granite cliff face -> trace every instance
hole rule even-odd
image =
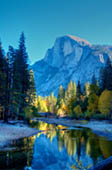
[[[101,68],[105,66],[105,62],[109,56],[111,60],[112,58],[112,46],[108,46],[92,45],[87,41],[77,37],[74,37],[70,35],[66,36],[65,36],[57,38],[52,48],[47,50],[45,57],[41,60],[36,62],[32,67],[34,74],[36,86],[37,94],[43,96],[50,95],[51,91],[52,93],[53,91],[56,96],[60,85],[63,85],[64,88],[67,88],[68,83],[72,80],[76,82],[77,85],[78,80],[79,80],[82,86],[87,82],[91,82],[92,77],[94,74],[96,78],[99,79],[99,73]]]

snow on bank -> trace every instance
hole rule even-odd
[[[0,148],[2,148],[9,144],[10,144],[10,142],[11,140],[20,139],[22,138],[31,136],[38,133],[40,131],[37,129],[31,128],[26,125],[19,125],[21,124],[14,125],[2,123],[0,123]]]
[[[82,120],[70,120],[61,118],[57,119],[51,118],[39,118],[36,120],[41,121],[42,121],[53,124],[59,124],[73,128],[71,127],[81,127],[90,128],[93,132],[94,133],[95,133],[101,136],[108,137],[111,141],[112,139],[112,122],[106,121],[98,121],[94,120],[88,121],[84,120],[80,121]]]
[[[53,118],[36,118],[35,120],[39,121],[43,121],[51,124],[55,124],[59,125],[68,126],[70,128],[82,127],[89,128],[95,133],[99,135],[107,137],[111,140],[112,140],[112,122],[106,121],[85,121],[71,120],[60,118],[59,119]],[[20,139],[26,137],[32,136],[40,132],[38,129],[28,127],[27,125],[18,123],[18,124],[13,125],[9,124],[7,124],[0,122],[0,150],[9,144],[10,144],[11,140],[15,140]]]

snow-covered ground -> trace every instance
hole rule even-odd
[[[61,118],[57,119],[53,118],[38,118],[35,120],[39,121],[43,121],[52,124],[58,124],[62,125],[67,126],[70,128],[82,127],[89,128],[95,133],[99,135],[107,137],[111,140],[112,140],[112,123],[108,121],[86,121],[70,120]],[[0,122],[0,150],[9,144],[10,144],[11,140],[21,139],[22,138],[32,136],[38,133],[39,131],[38,129],[27,127],[29,126],[24,124],[18,123],[14,125],[10,124],[7,124]]]
[[[31,136],[39,132],[39,130],[37,129],[31,128],[26,125],[22,124],[24,125],[20,124],[14,125],[2,123],[0,121],[0,148],[2,148],[11,143],[9,142],[12,140],[23,138],[26,137]]]
[[[93,120],[89,121],[83,120],[84,121],[76,120],[71,120],[60,118],[61,119],[47,118],[38,118],[38,120],[44,121],[48,123],[59,124],[73,128],[71,127],[82,127],[89,128],[95,133],[99,135],[107,137],[111,140],[112,140],[112,122],[106,121],[99,121]]]

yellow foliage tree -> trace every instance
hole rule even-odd
[[[62,106],[58,109],[57,114],[59,116],[63,116],[67,115],[68,111],[68,107],[66,106],[64,102],[60,105]]]
[[[93,94],[90,95],[88,99],[88,107],[87,108],[90,114],[93,114],[98,112],[98,101],[99,99],[97,95],[93,93]]]
[[[100,112],[106,116],[112,117],[112,91],[106,90],[104,90],[100,96],[99,101],[99,105],[98,105]]]

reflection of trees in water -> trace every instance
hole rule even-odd
[[[11,142],[11,145],[12,149],[14,150],[2,152],[0,152],[0,169],[23,169],[23,167],[28,166],[32,165],[31,164],[32,159],[33,155],[33,145],[35,138],[35,136],[27,138],[26,138],[19,140],[15,140]],[[15,148],[17,149],[13,149],[13,148]]]
[[[100,160],[105,159],[112,155],[112,141],[109,141],[98,136],[92,133],[91,130],[87,129],[80,130],[78,129],[70,130],[66,129],[66,127],[60,125],[56,126],[52,124],[49,124],[41,122],[37,123],[37,121],[34,125],[34,126],[40,128],[38,129],[43,131],[42,132],[37,134],[38,139],[40,135],[43,134],[48,138],[49,138],[51,143],[52,143],[54,138],[56,137],[57,139],[59,152],[60,151],[65,147],[68,154],[73,160],[74,163],[72,167],[74,169],[79,168],[85,169],[83,168],[88,166],[84,166],[84,161],[87,157],[88,161],[87,164],[91,164],[89,165],[95,164]],[[0,169],[7,168],[11,169],[17,168],[21,169],[26,166],[30,166],[32,161],[33,151],[33,145],[35,140],[35,136],[32,137],[26,138],[19,140],[15,141],[17,140],[12,141],[11,145],[14,147],[18,147],[17,148],[16,150],[0,153],[3,156],[0,156]]]
[[[81,158],[81,154],[83,151],[83,155],[88,155],[93,160],[93,164],[95,164],[100,160],[104,159],[112,155],[112,141],[108,141],[92,133],[90,129],[78,130],[79,129],[71,130],[65,130],[65,127],[60,125],[58,126],[53,125],[42,122],[39,122],[38,127],[40,130],[44,130],[43,133],[50,139],[51,143],[53,139],[57,134],[58,145],[59,147],[59,151],[61,151],[63,147],[65,147],[67,151],[67,153],[71,156],[76,156],[78,162],[80,162]]]
[[[100,149],[99,142],[99,137],[98,137],[94,134],[90,133],[87,141],[86,153],[89,155],[90,155],[90,156],[93,160],[94,164],[97,162],[100,157],[102,157],[102,153]]]
[[[112,156],[112,141],[102,140],[100,138],[99,142],[100,148],[105,159],[111,156]]]

